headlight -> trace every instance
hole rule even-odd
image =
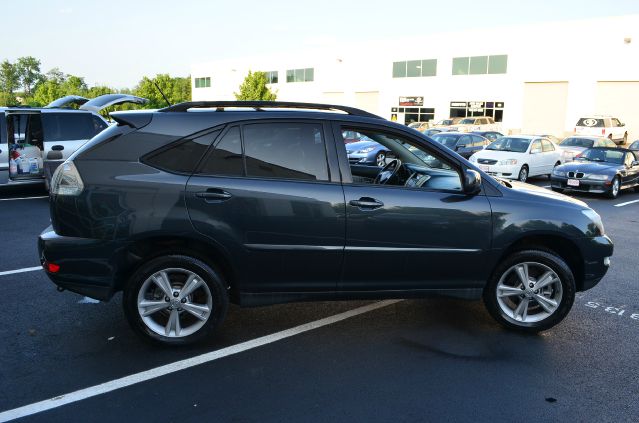
[[[604,235],[604,228],[602,220],[599,214],[594,211],[595,210],[589,209],[585,209],[581,210],[583,214],[591,220],[595,225],[599,231],[600,235]]]
[[[356,151],[355,154],[363,154],[368,153],[374,150],[374,147],[369,147],[364,149]]]
[[[565,177],[566,177],[567,172],[563,171],[557,169],[553,169],[552,174],[556,176]]]
[[[498,163],[498,165],[515,165],[517,164],[517,160],[515,159],[508,159],[504,160],[500,160]]]
[[[609,176],[607,175],[595,174],[588,174],[583,176],[586,179],[602,181],[605,181],[609,179]]]
[[[67,160],[57,168],[53,175],[50,188],[50,193],[53,195],[70,196],[78,196],[83,191],[84,187],[83,182],[79,173],[73,162],[74,161]]]

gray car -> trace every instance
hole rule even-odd
[[[107,94],[90,100],[79,96],[67,96],[56,100],[43,108],[15,107],[0,108],[0,186],[32,184],[48,184],[56,168],[84,143],[107,127],[108,123],[98,112],[104,108],[123,103],[145,104],[147,100],[139,97],[123,94]],[[79,105],[78,109],[68,108],[73,104]]]

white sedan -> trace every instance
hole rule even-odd
[[[484,149],[477,152],[470,157],[470,161],[475,164],[483,171],[493,176],[510,179],[515,179],[524,182],[531,176],[544,175],[550,175],[554,167],[561,164],[561,151],[553,142],[546,138],[537,136],[515,135],[517,136],[507,136],[499,138]]]

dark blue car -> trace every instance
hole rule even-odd
[[[386,163],[388,151],[385,147],[380,144],[365,137],[363,137],[361,141],[354,142],[346,144],[346,149],[348,157],[349,163],[356,164],[376,166],[383,167]]]

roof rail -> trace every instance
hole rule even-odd
[[[184,112],[193,108],[215,108],[222,112],[226,108],[253,108],[258,111],[264,108],[284,108],[305,109],[326,110],[330,111],[335,110],[344,112],[350,115],[380,119],[381,117],[363,110],[347,106],[313,103],[290,102],[272,101],[195,101],[193,102],[184,102],[168,107],[159,110],[159,112]]]

